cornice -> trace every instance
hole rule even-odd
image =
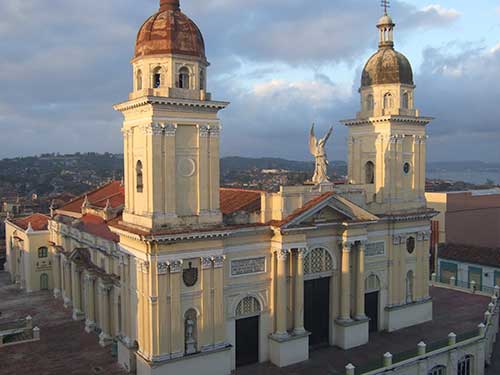
[[[389,121],[396,122],[409,123],[413,123],[420,126],[425,126],[435,119],[432,117],[417,117],[394,115],[389,115],[391,116],[372,117],[364,119],[348,119],[339,121],[346,126],[358,126],[367,125],[375,123],[380,123]]]
[[[184,99],[180,99],[156,96],[144,96],[139,98],[119,103],[113,106],[114,109],[121,112],[151,104],[166,105],[172,105],[191,108],[206,108],[218,110],[221,110],[225,108],[230,104],[229,102],[215,101],[205,101]]]

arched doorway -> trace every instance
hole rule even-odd
[[[42,273],[40,276],[40,290],[48,290],[49,288],[48,276],[46,273]]]
[[[372,274],[366,278],[365,283],[365,312],[368,318],[370,319],[369,324],[369,332],[378,332],[379,310],[380,284],[379,278],[376,275]]]
[[[236,349],[236,366],[238,367],[259,362],[259,322],[261,310],[261,306],[258,300],[255,297],[249,296],[242,299],[236,307]]]
[[[304,258],[304,328],[312,334],[309,337],[309,345],[314,348],[320,346],[329,344],[330,320],[330,281],[333,274],[334,266],[334,262],[330,253],[324,248],[314,248]]]

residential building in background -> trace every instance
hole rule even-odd
[[[438,263],[437,274],[441,281],[448,283],[451,277],[455,278],[456,283],[468,285],[473,281],[477,288],[493,290],[495,285],[500,285],[500,189],[496,189],[435,193],[426,193],[428,205],[439,212],[433,227],[439,234],[439,244],[436,255]]]

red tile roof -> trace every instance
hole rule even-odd
[[[44,231],[48,229],[48,222],[50,218],[45,215],[36,213],[27,217],[15,219],[11,219],[10,221],[17,226],[25,230],[29,229],[28,228],[28,224],[31,223],[31,226],[34,231]]]
[[[261,191],[239,189],[221,188],[220,191],[220,206],[221,212],[225,215],[229,215],[236,212],[240,211],[253,212],[260,211],[261,207]]]
[[[124,205],[125,197],[125,190],[120,181],[113,181],[97,189],[74,199],[59,209],[61,211],[65,211],[77,213],[81,213],[81,209],[86,196],[91,206],[102,208],[106,206],[107,201],[109,200],[112,208],[117,208]]]
[[[118,242],[119,240],[119,236],[112,232],[109,227],[107,222],[103,219],[101,217],[89,214],[85,214],[80,220],[80,229],[83,231],[98,237],[111,241]]]
[[[500,248],[477,247],[465,245],[453,244],[447,244],[440,248],[438,254],[440,258],[481,265],[495,267],[500,267]]]

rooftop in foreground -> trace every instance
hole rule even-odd
[[[0,271],[0,289],[1,313],[0,322],[23,318],[29,315],[33,317],[33,325],[41,328],[41,340],[36,342],[5,347],[0,350],[0,375],[24,374],[43,375],[84,375],[95,374],[118,375],[126,374],[111,355],[110,349],[99,347],[98,338],[95,334],[86,334],[82,322],[72,321],[71,312],[63,307],[59,300],[55,300],[48,291],[28,294],[17,289],[15,285],[10,285],[8,274]]]
[[[236,375],[304,375],[345,374],[345,367],[348,363],[352,363],[359,369],[368,368],[381,359],[384,353],[389,352],[397,357],[397,355],[417,348],[417,344],[422,341],[431,346],[439,341],[446,340],[449,333],[454,332],[458,336],[477,331],[477,326],[482,322],[487,306],[491,300],[487,297],[443,288],[431,287],[430,292],[434,303],[433,321],[404,329],[392,333],[384,332],[370,334],[370,342],[363,346],[345,351],[336,347],[328,347],[310,352],[310,360],[300,364],[284,368],[280,368],[268,363],[242,367],[236,371]]]

